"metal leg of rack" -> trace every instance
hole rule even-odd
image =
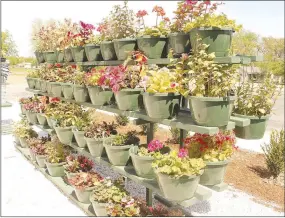
[[[147,144],[150,143],[151,139],[152,141],[154,137],[154,123],[150,123],[146,124],[147,126]],[[152,190],[151,190],[147,188],[146,189],[146,202],[148,206],[152,206],[153,199],[152,196]]]

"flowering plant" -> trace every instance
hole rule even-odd
[[[109,216],[122,217],[136,217],[140,216],[140,209],[137,203],[132,197],[128,196],[121,198],[121,202],[117,203],[112,203],[107,206],[107,212]]]
[[[219,134],[212,135],[195,133],[194,135],[185,139],[185,146],[188,150],[189,152],[189,156],[192,158],[201,158],[205,161],[212,162],[223,161],[231,157],[234,152],[237,148],[235,145],[235,141],[236,142],[234,133],[231,131],[229,131],[224,133],[222,132],[217,133]]]
[[[136,136],[136,132],[134,131],[130,131],[125,134],[119,134],[115,136],[114,137],[112,141],[112,146],[117,146],[134,145],[138,145],[140,141],[140,139]]]
[[[92,35],[95,28],[92,24],[87,24],[81,21],[80,20],[79,25],[77,25],[76,31],[72,32],[68,32],[68,36],[71,40],[71,45],[72,47],[83,46],[86,44]]]
[[[118,125],[113,122],[112,123],[108,123],[104,121],[102,123],[94,122],[90,125],[86,127],[84,132],[84,136],[88,138],[98,138],[109,137],[109,136],[117,134],[117,130],[116,129]]]
[[[91,171],[94,165],[94,162],[86,157],[82,155],[74,156],[76,155],[69,155],[66,159],[67,164],[65,165],[64,166],[65,170],[70,173],[87,172]]]
[[[69,179],[68,180],[69,183],[77,189],[81,190],[84,189],[92,187],[94,187],[94,183],[98,181],[102,180],[102,178],[98,173],[94,172],[80,172],[73,177]]]
[[[177,151],[171,151],[169,154],[165,155],[158,159],[155,159],[153,163],[152,164],[153,168],[159,173],[166,174],[172,177],[177,178],[184,176],[199,175],[201,175],[201,170],[206,166],[202,159],[200,158],[190,158],[184,155],[185,153],[180,151],[178,154]]]
[[[170,151],[169,147],[166,147],[163,143],[158,140],[152,140],[148,145],[148,147],[147,148],[143,147],[140,147],[138,151],[138,155],[141,156],[150,156],[155,158],[159,158],[162,154],[168,153]]]

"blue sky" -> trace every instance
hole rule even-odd
[[[17,45],[20,56],[29,56],[34,55],[30,45],[30,35],[32,22],[35,18],[39,18],[45,20],[53,18],[58,19],[70,18],[75,21],[81,20],[96,25],[102,18],[108,14],[113,5],[122,3],[122,1],[73,1],[69,2],[65,1],[3,1],[1,10],[2,22],[2,31],[7,29],[11,32]],[[284,38],[284,1],[223,1],[226,3],[218,10],[227,14],[229,18],[236,19],[237,23],[243,25],[245,29],[255,32],[261,36],[267,36],[280,37]],[[136,12],[143,9],[147,10],[151,14],[152,8],[156,5],[162,6],[165,10],[167,16],[171,17],[173,16],[172,11],[175,10],[177,2],[175,1],[129,1],[129,6]],[[146,25],[154,25],[154,16],[148,16],[146,20]]]

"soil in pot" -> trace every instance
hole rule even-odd
[[[101,51],[100,49],[100,45],[90,44],[88,44],[84,46],[85,51],[86,53],[87,59],[89,62],[96,61],[101,61],[102,59]]]
[[[28,119],[29,123],[34,124],[38,124],[37,114],[34,112],[26,111],[27,121]]]
[[[143,100],[146,111],[149,117],[157,119],[167,119],[175,117],[178,113],[180,108],[180,101],[181,97],[180,94],[174,93],[154,93],[156,94],[150,93],[143,93]]]
[[[220,127],[228,125],[229,120],[231,115],[234,104],[235,97],[232,96],[223,98],[215,97],[202,97],[190,96],[189,99],[191,114],[192,118],[197,125],[211,127]]]
[[[35,89],[35,78],[30,78],[28,77],[26,78],[29,89]]]
[[[176,32],[178,33],[170,33],[168,37],[169,41],[169,47],[173,49],[174,57],[180,57],[182,53],[189,53],[191,48],[190,44],[189,33],[180,33]]]
[[[93,209],[97,217],[106,217],[108,216],[106,208],[108,205],[108,203],[99,203],[94,201],[93,202],[91,198],[90,200],[92,204],[93,208]]]
[[[41,92],[45,92],[43,93],[47,92],[47,82],[44,80],[40,80],[40,84],[41,88],[40,87]]]
[[[65,175],[64,170],[63,164],[64,165],[66,164],[66,162],[58,163],[50,163],[45,160],[45,162],[49,175],[53,177],[63,177]]]
[[[86,147],[86,140],[84,138],[84,131],[80,131],[72,130],[73,133],[78,146],[78,147],[82,148]]]
[[[80,188],[80,190],[76,188],[74,188],[78,201],[80,201],[82,203],[90,203],[90,196],[95,187],[88,187],[90,188],[86,188],[82,190]]]
[[[143,107],[143,98],[141,94],[143,91],[143,89],[123,89],[114,94],[119,109],[121,110],[132,111],[136,111]]]
[[[206,49],[207,53],[211,53],[214,52],[216,57],[225,57],[229,55],[229,53],[231,46],[232,39],[232,35],[235,31],[231,28],[223,28],[211,27],[209,28],[195,28],[190,31],[190,40],[191,46],[195,51],[198,42],[196,37],[199,37],[203,40],[199,43],[202,43],[208,45],[210,46]]]
[[[36,114],[39,124],[43,126],[47,126],[48,125],[47,120],[47,119],[43,113],[38,113]]]
[[[74,61],[73,58],[72,53],[70,48],[68,48],[64,50],[64,60],[67,62],[73,62]]]
[[[84,47],[83,46],[79,46],[77,47],[71,47],[72,56],[74,61],[77,62],[85,62],[87,59]]]
[[[46,167],[45,161],[46,157],[45,155],[36,155],[36,159],[37,163],[39,166],[39,167],[44,168]]]
[[[72,142],[73,138],[73,136],[72,127],[57,127],[55,126],[54,128],[57,135],[59,139],[62,144],[68,145]]]
[[[28,144],[27,143],[26,138],[19,138],[19,142],[20,140],[21,147],[26,148],[28,148]]]
[[[117,166],[124,166],[126,165],[128,161],[130,156],[129,152],[130,148],[134,145],[116,146],[106,145],[104,146],[107,154],[108,158],[112,165]]]
[[[97,86],[89,86],[87,87],[90,98],[93,105],[102,106],[108,104],[110,104],[111,100],[113,96],[113,92],[109,89],[107,90],[103,90],[101,87]]]
[[[56,60],[56,55],[54,51],[47,51],[42,54],[44,54],[44,58],[47,63],[54,63],[58,60]]]
[[[86,102],[88,102],[90,100],[88,92],[88,89],[83,85],[74,85],[74,90],[73,88],[74,92],[73,93],[75,101],[79,103]]]
[[[64,55],[63,51],[55,51],[56,59],[57,63],[63,63],[64,61]]]
[[[20,104],[21,112],[23,115],[26,115],[26,109],[24,108],[24,104]]]
[[[167,38],[162,36],[160,37],[142,36],[144,37],[141,37],[137,38],[137,43],[139,51],[140,50],[150,59],[154,59],[165,58],[167,55],[167,43],[168,39]]]
[[[90,153],[93,157],[101,157],[103,152],[104,146],[103,142],[103,138],[90,138],[84,137],[85,140],[87,144],[88,149]]]
[[[205,185],[211,186],[219,184],[223,182],[226,169],[227,166],[229,162],[227,159],[226,161],[212,162],[206,162],[206,167],[204,168],[204,172],[200,177],[200,184]]]
[[[62,91],[63,95],[65,99],[69,99],[70,100],[74,98],[73,91],[73,84],[71,83],[61,83]]]
[[[240,127],[236,126],[235,129],[235,133],[236,137],[249,140],[251,139],[255,140],[262,139],[264,136],[266,130],[267,122],[269,118],[269,115],[260,117],[250,116],[242,115],[238,114],[234,114],[234,116],[244,118],[250,119],[250,125],[244,127]]]
[[[138,146],[135,146],[130,149],[130,154],[134,168],[136,172],[136,174],[140,177],[149,179],[153,179],[155,178],[155,174],[153,169],[152,167],[152,163],[154,159],[153,157],[141,156],[137,155]]]
[[[115,60],[117,59],[114,46],[114,42],[108,41],[103,41],[102,43],[101,41],[100,48],[103,59],[104,60],[106,61],[111,60]]]
[[[62,90],[61,83],[57,82],[51,82],[51,92],[54,97],[62,97]]]
[[[44,63],[45,62],[43,53],[38,51],[36,51],[35,54],[36,58],[38,63]]]
[[[164,197],[171,201],[177,202],[186,200],[191,199],[194,195],[197,189],[199,183],[200,177],[201,176],[186,176],[178,178],[178,179],[170,177],[170,176],[165,174],[159,173],[156,172],[157,179],[160,189],[163,193]]]
[[[130,51],[135,51],[136,49],[136,39],[126,38],[124,39],[117,39],[113,40],[114,44],[114,47],[116,55],[118,60],[126,60]]]

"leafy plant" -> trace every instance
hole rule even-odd
[[[13,124],[13,135],[14,135],[20,138],[24,138],[27,139],[32,138],[36,138],[38,135],[32,128],[29,124],[29,122],[25,119],[23,119]]]
[[[48,154],[46,152],[46,145],[41,143],[40,144],[36,144],[38,145],[32,147],[31,150],[35,155],[44,155]]]
[[[284,134],[284,129],[283,129],[279,131],[275,130],[271,132],[270,138],[270,142],[269,144],[265,144],[261,147],[264,153],[266,161],[267,167],[270,172],[274,177],[274,178],[279,177],[280,173],[284,172],[284,161],[285,153]]]
[[[148,147],[147,148],[143,147],[140,147],[138,151],[138,155],[141,156],[148,156],[156,158],[160,158],[163,154],[169,153],[170,150],[168,146],[167,148],[163,143],[158,140],[152,140],[148,145]]]
[[[96,67],[92,68],[84,75],[84,81],[85,85],[90,86],[97,86],[98,84],[99,79],[104,76],[106,67],[97,67],[95,68]]]
[[[71,39],[69,36],[70,33],[76,32],[78,25],[74,23],[73,23],[71,19],[64,19],[64,21],[63,22],[59,21],[57,24],[57,28],[55,29],[55,33],[57,38],[56,43],[56,49],[60,51],[62,51],[67,48],[71,45]]]
[[[74,85],[75,84],[80,85],[84,85],[85,81],[85,76],[86,72],[81,69],[77,69],[79,70],[76,70],[73,76]]]
[[[36,147],[36,146],[40,144],[44,144],[52,139],[48,136],[49,137],[34,138],[36,137],[30,138],[26,140],[29,147],[30,148]]]
[[[116,129],[118,125],[113,122],[112,123],[108,123],[104,121],[101,123],[95,122],[91,123],[91,125],[85,128],[84,136],[88,138],[98,138],[109,137],[112,135],[118,134]]]
[[[270,114],[275,103],[277,99],[280,95],[282,91],[282,86],[272,82],[273,76],[268,73],[265,76],[264,80],[257,84],[252,82],[242,82],[238,85],[236,93],[237,98],[235,104],[234,113],[239,114],[251,116],[256,116],[261,117]]]
[[[102,40],[100,35],[93,35],[93,34],[89,37],[90,38],[86,40],[86,44],[101,45],[99,44],[103,41]]]
[[[66,159],[67,164],[65,165],[64,166],[65,170],[70,173],[87,172],[91,171],[94,166],[94,162],[88,158],[82,155],[69,155]]]
[[[40,73],[38,69],[33,69],[35,70],[31,70],[27,75],[27,78],[39,78],[40,77]]]
[[[79,118],[75,120],[74,125],[77,131],[84,131],[85,128],[90,124],[91,120],[91,116],[90,111],[86,111],[82,112],[82,113],[81,117],[77,117]]]
[[[71,45],[72,47],[83,46],[88,43],[89,38],[91,37],[95,28],[92,24],[88,24],[81,21],[80,20],[79,24],[74,32],[70,32],[69,31],[68,36],[71,41]]]
[[[24,98],[25,97],[19,99],[19,101],[20,104],[26,104],[31,102],[32,101],[32,97]]]
[[[45,151],[47,155],[46,157],[46,161],[50,163],[61,163],[66,161],[66,157],[68,156],[68,150],[65,149],[63,144],[56,138],[53,138],[52,141],[46,143],[46,149]]]
[[[92,187],[94,187],[94,183],[98,181],[102,180],[102,178],[98,173],[94,172],[81,172],[72,177],[73,178],[68,179],[68,182],[77,189],[81,190],[84,189]]]
[[[140,141],[140,140],[136,135],[136,131],[130,131],[125,134],[119,134],[115,136],[114,137],[112,140],[112,146],[117,146],[134,145],[138,145]]]
[[[129,122],[129,120],[127,116],[121,115],[116,115],[115,118],[117,123],[121,126],[126,126]]]
[[[218,134],[212,135],[196,133],[192,136],[185,139],[185,146],[188,150],[189,156],[191,158],[201,158],[205,161],[210,162],[214,162],[223,161],[229,159],[237,148],[235,145],[236,141],[234,133],[231,131],[227,131],[223,132],[219,132]]]
[[[132,197],[128,196],[122,198],[120,203],[112,203],[107,206],[107,212],[109,216],[120,217],[136,217],[140,216],[140,209],[137,203]]]
[[[155,159],[152,165],[155,170],[160,173],[168,175],[172,177],[177,178],[184,176],[199,175],[201,175],[201,170],[206,166],[202,159],[200,158],[190,158],[186,156],[185,155],[185,150],[183,149],[182,151],[178,153],[175,151],[171,151],[169,154],[165,155],[158,159]]]
[[[103,41],[113,41],[111,40],[115,39],[115,35],[112,29],[111,22],[112,24],[112,20],[108,17],[105,17],[99,24],[98,28],[97,29],[97,30],[100,34],[102,42]]]

